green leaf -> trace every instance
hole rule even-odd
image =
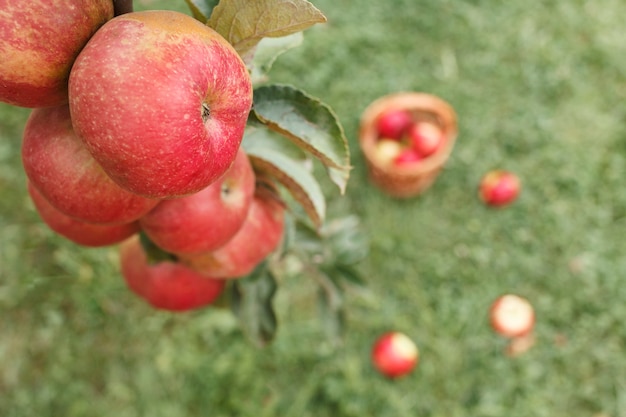
[[[156,264],[162,262],[177,262],[177,257],[170,253],[165,251],[158,246],[141,230],[139,234],[140,243],[143,249],[146,254],[148,264],[151,265]]]
[[[299,46],[303,40],[303,34],[299,32],[287,36],[276,38],[266,38],[261,40],[257,46],[251,64],[251,76],[254,84],[267,81],[267,75],[278,56],[290,49]]]
[[[326,207],[326,201],[320,186],[316,179],[307,167],[307,159],[297,159],[293,152],[285,151],[286,147],[279,147],[280,141],[284,139],[263,127],[248,127],[244,135],[243,146],[255,170],[273,178],[283,185],[292,196],[303,208],[307,215],[316,226],[320,226],[324,222]]]
[[[191,11],[194,17],[201,22],[206,23],[209,19],[214,8],[218,4],[220,0],[185,0]]]
[[[334,259],[334,263],[340,265],[354,265],[360,262],[366,257],[369,250],[368,240],[363,231],[360,225],[360,221],[357,216],[350,215],[342,218],[335,219],[325,225],[321,232],[331,249]]]
[[[330,169],[330,178],[339,187],[341,194],[345,192],[350,170],[350,157],[348,143],[343,128],[331,108],[317,99],[292,86],[284,85],[269,85],[256,88],[254,92],[254,103],[253,110],[256,117],[271,129],[290,139],[299,146],[320,160],[324,165]]]
[[[300,32],[317,23],[326,22],[326,18],[315,6],[305,0],[222,0],[214,9],[207,24],[228,40],[242,57],[248,56],[262,39],[268,37],[281,37]]]
[[[237,280],[233,282],[232,292],[233,296],[232,308],[240,323],[244,332],[259,346],[265,346],[273,340],[277,329],[277,319],[273,307],[273,299],[277,289],[277,284],[274,276],[268,267],[266,262],[262,262],[249,276]]]

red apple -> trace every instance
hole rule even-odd
[[[25,127],[22,145],[22,160],[25,171],[32,185],[57,209],[67,215],[83,222],[109,224],[123,224],[133,222],[155,207],[159,200],[147,199],[127,191],[112,181],[93,158],[79,138],[74,134],[68,106],[33,109]]]
[[[486,205],[498,207],[507,205],[516,200],[520,192],[521,187],[521,183],[518,177],[514,174],[508,171],[502,170],[494,170],[487,173],[482,179],[479,186],[479,197]]]
[[[412,148],[424,158],[434,154],[439,148],[443,142],[443,133],[440,127],[433,123],[427,122],[419,122],[412,124],[408,131],[408,135]]]
[[[28,191],[36,209],[42,219],[53,231],[77,244],[90,247],[99,247],[112,245],[121,242],[136,233],[140,230],[138,222],[118,225],[105,225],[82,222],[70,217],[59,211],[46,200],[29,182],[28,185]]]
[[[284,207],[283,203],[270,194],[266,195],[257,189],[244,224],[234,237],[223,246],[214,251],[189,256],[185,255],[180,256],[182,261],[201,273],[208,276],[227,279],[243,277],[251,273],[255,267],[276,249],[282,240],[284,228]]]
[[[67,84],[71,67],[76,57],[95,31],[113,16],[113,0],[36,0],[22,1],[0,0],[0,53],[1,57],[0,74],[0,101],[22,107],[43,107],[60,105],[68,102]]]
[[[169,252],[190,254],[215,250],[229,241],[242,226],[251,204],[255,188],[255,175],[249,160],[243,149],[240,149],[234,163],[226,174],[206,188],[192,195],[176,199],[162,201],[157,207],[139,220],[145,233],[156,245]]]
[[[233,47],[215,31],[188,15],[174,11],[151,10],[125,14],[115,17],[100,28],[79,54],[70,74],[69,85],[70,110],[75,129],[94,157],[113,180],[130,191],[149,198],[168,198],[189,195],[206,187],[223,175],[233,162],[240,145],[252,102],[252,84],[246,66]]]
[[[376,142],[374,156],[378,164],[383,165],[388,165],[392,163],[398,156],[402,152],[403,148],[402,144],[398,141],[393,139],[382,138]]]
[[[394,164],[397,166],[404,166],[404,167],[413,165],[420,162],[423,158],[415,149],[411,148],[405,148],[394,160]]]
[[[493,303],[490,309],[490,320],[492,328],[500,335],[510,338],[518,338],[527,335],[532,331],[535,321],[535,315],[534,310],[530,302],[525,298],[512,294],[506,294],[497,298]]]
[[[120,247],[120,263],[122,275],[129,289],[138,296],[155,308],[177,312],[181,312],[204,307],[215,301],[224,290],[226,281],[214,279],[203,276],[175,260],[167,260],[150,263],[148,256],[141,243],[139,236],[135,236],[122,243]]]
[[[417,347],[413,341],[406,335],[402,333],[393,331],[385,333],[378,338],[373,347],[371,355],[372,361],[376,369],[384,375],[391,378],[395,378],[409,374],[417,365],[419,360],[419,352]]]
[[[380,114],[376,121],[376,126],[379,136],[391,139],[400,140],[404,135],[412,122],[412,116],[409,111],[402,109],[390,109]]]

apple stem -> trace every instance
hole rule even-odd
[[[116,16],[121,15],[127,13],[133,12],[133,1],[131,0],[115,0],[113,1],[114,5],[114,15]]]
[[[205,124],[210,117],[210,108],[208,104],[206,103],[202,103],[202,119]]]

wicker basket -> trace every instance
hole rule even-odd
[[[458,132],[456,115],[454,110],[448,103],[437,97],[426,93],[408,92],[401,92],[381,97],[371,103],[364,111],[361,116],[359,136],[359,143],[367,164],[369,178],[372,183],[389,195],[400,198],[406,198],[418,195],[430,187],[435,180],[448,158],[453,148]],[[426,158],[418,164],[406,166],[398,166],[391,164],[384,165],[377,161],[375,154],[375,149],[378,136],[376,128],[376,122],[381,113],[390,109],[407,109],[412,111],[418,119],[426,120],[437,124],[441,127],[444,137],[444,144],[438,149],[436,153]]]

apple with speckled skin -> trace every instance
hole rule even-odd
[[[168,252],[179,254],[183,253],[190,254],[214,250],[226,244],[242,226],[247,216],[255,190],[255,175],[248,157],[242,147],[234,162],[225,175],[201,191],[186,197],[162,201],[152,210],[139,220],[144,232],[156,245]]]
[[[68,102],[68,78],[72,64],[81,50],[98,28],[113,17],[114,7],[112,0],[38,0],[20,1],[0,0],[0,54],[1,58],[0,73],[0,101],[17,106],[33,108],[38,107],[57,106]]]
[[[94,159],[73,130],[68,105],[34,109],[29,116],[24,130],[21,155],[24,169],[32,185],[57,209],[67,215],[83,222],[106,224],[125,224],[137,220],[155,207],[160,200],[148,199],[129,192],[113,182]]]
[[[183,312],[208,306],[216,300],[224,290],[226,281],[209,278],[204,276],[173,259],[162,259],[151,261],[138,236],[134,236],[120,245],[120,266],[122,275],[129,289],[135,294],[154,308],[174,312]]]
[[[41,218],[51,230],[73,242],[80,245],[90,247],[100,247],[112,245],[119,243],[139,232],[140,228],[137,221],[126,224],[112,225],[105,225],[82,222],[66,215],[53,206],[28,182],[28,192],[35,207]]]
[[[405,334],[397,331],[392,331],[382,334],[375,342],[371,354],[372,363],[379,372],[389,378],[397,378],[409,374],[417,366],[419,359],[419,352],[417,347],[413,341]]]
[[[521,189],[521,182],[518,176],[510,171],[502,170],[491,170],[481,179],[478,192],[481,200],[487,205],[493,207],[503,207],[511,204],[517,199]]]
[[[246,65],[231,45],[213,29],[186,14],[165,10],[151,10],[123,14],[110,20],[95,33],[76,59],[69,78],[69,101],[72,120],[76,131],[94,157],[112,179],[125,189],[144,197],[165,199],[190,195],[203,189],[221,177],[233,163],[242,140],[252,102],[252,84]]]
[[[184,255],[180,256],[181,261],[196,270],[205,275],[218,278],[231,279],[240,278],[247,275],[278,247],[282,240],[284,229],[284,203],[278,199],[273,193],[265,193],[263,187],[258,187],[245,221],[235,236],[223,246],[213,251],[188,256]]]

